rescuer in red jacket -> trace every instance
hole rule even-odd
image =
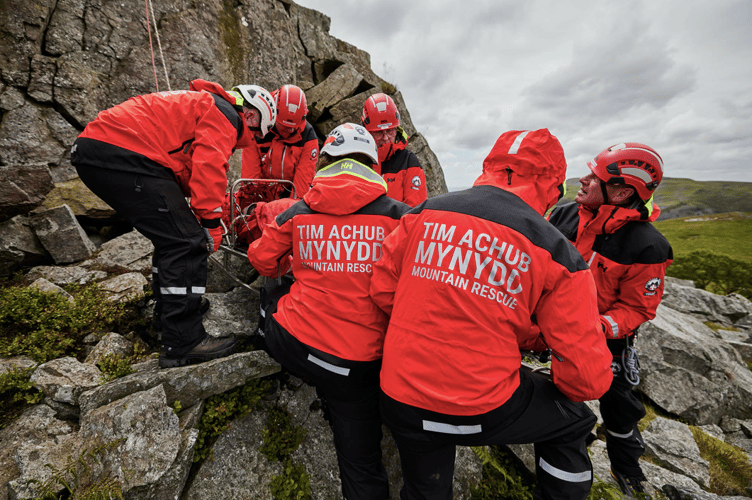
[[[645,414],[644,406],[631,390],[639,381],[637,355],[633,346],[639,325],[654,318],[663,293],[665,272],[673,258],[671,244],[650,224],[660,215],[660,209],[652,201],[653,194],[663,177],[663,161],[654,149],[640,143],[622,143],[606,149],[588,163],[591,173],[579,180],[581,185],[574,202],[555,208],[549,219],[576,247],[589,266],[594,278],[598,294],[598,308],[603,333],[613,357],[613,382],[608,392],[600,398],[600,409],[606,429],[607,447],[614,478],[626,494],[645,493],[641,482],[646,479],[637,461],[645,449],[637,424]]]
[[[318,156],[318,138],[312,126],[306,119],[308,112],[306,98],[303,90],[296,86],[287,84],[273,93],[277,104],[278,114],[276,121],[269,133],[257,141],[258,148],[248,148],[243,151],[241,178],[279,179],[292,181],[295,188],[295,196],[300,199],[309,190]],[[289,189],[283,197],[290,196]]]
[[[157,304],[155,308],[162,323],[160,367],[173,367],[229,355],[236,345],[233,337],[218,339],[208,336],[203,326],[200,305],[206,284],[207,256],[218,249],[223,233],[220,222],[227,184],[228,160],[236,148],[255,147],[255,135],[263,136],[273,124],[276,116],[276,106],[269,92],[258,86],[242,85],[228,92],[215,83],[194,79],[188,91],[168,91],[136,96],[123,103],[101,112],[85,128],[72,147],[71,160],[84,184],[107,203],[154,244],[152,286]]]
[[[383,341],[389,317],[368,297],[373,264],[380,258],[382,242],[410,207],[386,196],[386,183],[372,168],[379,163],[375,142],[363,126],[347,123],[334,128],[324,143],[311,189],[300,201],[278,216],[274,222],[265,228],[262,237],[251,244],[248,251],[249,262],[263,275],[277,277],[279,261],[292,252],[292,269],[295,279],[288,294],[263,312],[266,348],[274,358],[290,371],[311,381],[327,405],[337,453],[344,498],[386,500],[389,496],[387,476],[381,458],[381,421],[378,414],[379,382]]]
[[[381,174],[387,183],[388,190],[387,195],[413,207],[427,199],[427,191],[425,173],[416,155],[411,151],[407,149],[408,137],[400,125],[400,115],[392,98],[385,94],[379,93],[371,96],[365,101],[362,112],[361,121],[377,142],[378,148],[380,165],[376,171]]]
[[[451,499],[455,445],[473,446],[495,444],[535,443],[537,482],[534,498],[586,498],[592,483],[592,470],[585,441],[597,419],[582,401],[599,398],[611,383],[611,356],[601,333],[594,282],[585,262],[568,241],[541,216],[562,195],[567,165],[560,142],[546,129],[531,131],[510,131],[501,135],[483,164],[483,172],[471,189],[433,198],[406,214],[383,244],[383,256],[374,267],[370,293],[375,302],[391,317],[385,340],[381,376],[381,413],[399,448],[404,481],[401,499]],[[552,351],[551,379],[522,367],[517,334],[529,331],[534,319]]]

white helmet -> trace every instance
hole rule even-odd
[[[247,107],[253,107],[259,110],[261,116],[260,127],[262,135],[266,135],[268,131],[272,128],[275,122],[277,114],[277,110],[275,101],[270,92],[260,86],[254,85],[238,85],[232,89],[238,92],[243,100],[239,103],[236,95],[236,105],[241,105]]]
[[[345,123],[332,130],[327,137],[321,149],[321,153],[325,153],[333,157],[339,157],[354,153],[361,153],[371,158],[376,166],[379,163],[376,143],[372,136],[363,126],[352,123]]]

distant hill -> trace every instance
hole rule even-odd
[[[674,178],[665,178],[656,192],[654,199],[661,209],[659,220],[664,220],[683,217],[733,212],[741,212],[752,213],[752,183],[746,182],[706,181],[695,181],[690,179]],[[567,179],[567,194],[559,203],[572,202],[580,186],[577,178]]]
[[[752,262],[752,245],[747,244],[752,240],[752,213],[723,213],[710,215],[694,216],[655,221],[654,225],[670,242],[676,256],[699,250],[706,250],[727,255],[734,258]]]

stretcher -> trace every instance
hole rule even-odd
[[[250,274],[241,276],[236,273],[231,263],[233,259],[239,259],[249,265],[247,254],[248,245],[262,235],[256,210],[265,204],[285,197],[296,198],[295,185],[290,181],[286,180],[241,178],[233,183],[227,195],[222,218],[224,233],[218,252],[212,254],[208,257],[222,272],[234,282],[258,295],[260,290],[251,286],[260,276],[258,272],[251,267]]]

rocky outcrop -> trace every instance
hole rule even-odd
[[[117,218],[112,210],[82,185],[69,161],[69,150],[78,133],[101,111],[133,96],[158,90],[185,89],[191,79],[201,78],[218,82],[227,88],[240,83],[257,83],[271,90],[290,82],[306,90],[310,111],[308,118],[321,138],[342,121],[359,122],[363,101],[376,91],[392,94],[401,112],[403,126],[410,137],[410,146],[425,167],[429,197],[448,191],[439,162],[423,136],[414,127],[401,94],[371,70],[369,54],[329,35],[329,17],[286,0],[240,0],[235,3],[213,0],[198,5],[187,1],[155,0],[148,25],[144,9],[117,1],[91,2],[87,0],[43,0],[31,3],[20,0],[7,0],[0,12],[0,181],[0,222],[36,210],[55,210],[67,205],[76,217],[100,227]],[[5,248],[6,237],[0,247],[0,272],[4,277],[29,265],[42,264],[42,260],[31,261],[37,250],[31,241]],[[240,164],[238,152],[231,161],[230,181],[239,177]],[[71,262],[48,248],[41,254],[59,264]],[[151,26],[157,76],[152,65],[148,26]],[[153,23],[158,26],[159,46],[154,39]],[[89,246],[88,240],[80,239],[83,248]]]

